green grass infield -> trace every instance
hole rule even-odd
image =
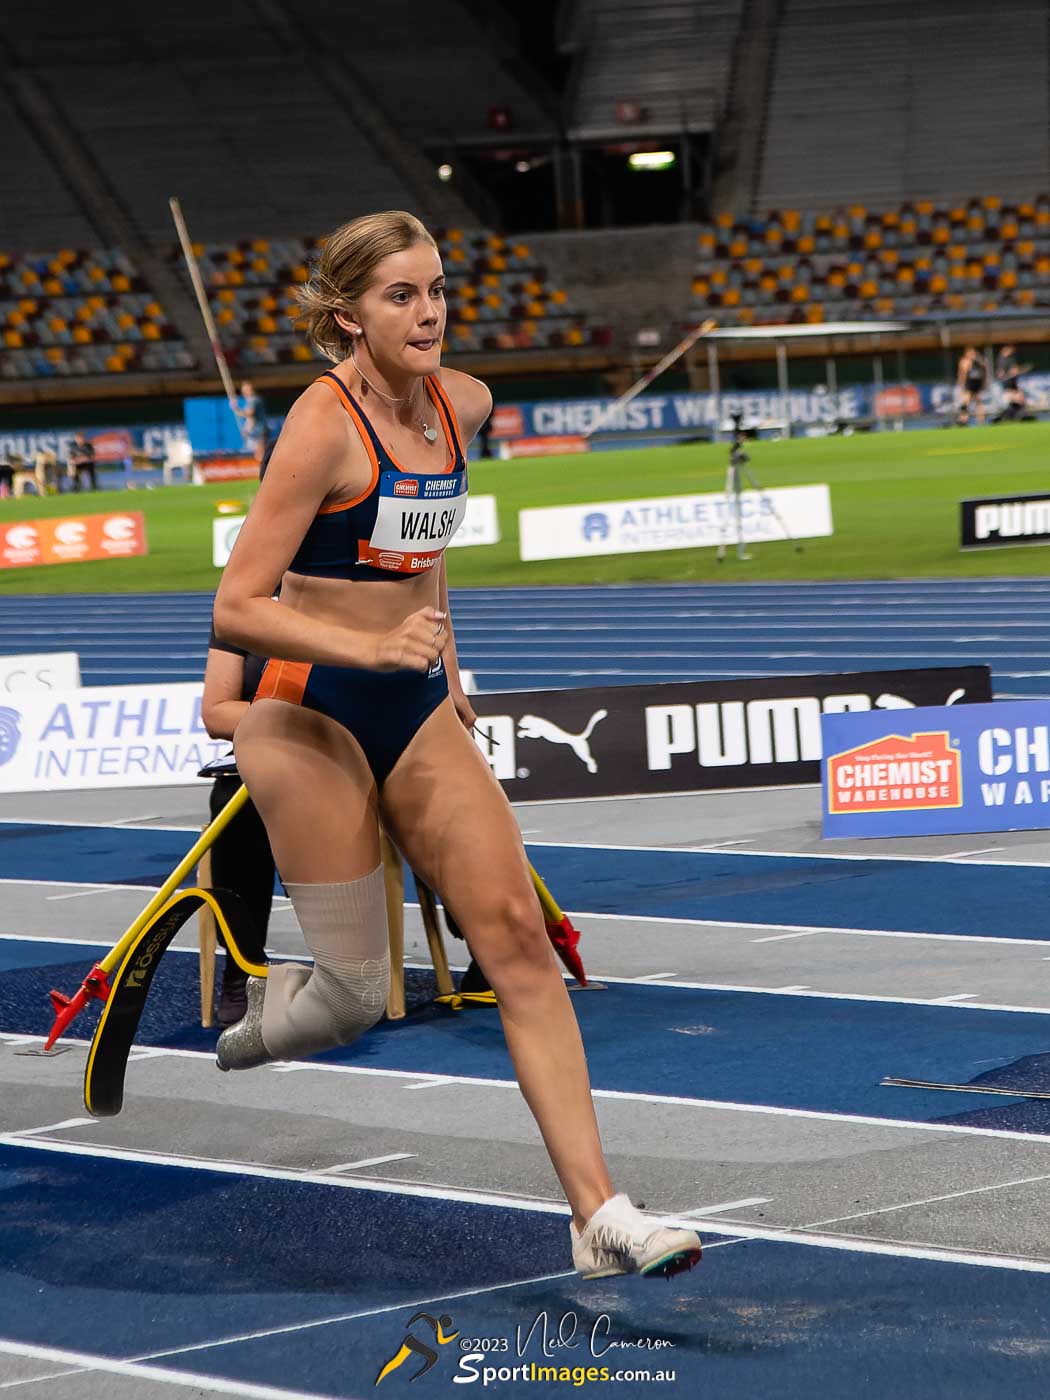
[[[802,554],[785,541],[756,545],[749,563],[730,556],[720,565],[712,548],[522,563],[518,557],[517,512],[524,508],[722,491],[728,447],[700,445],[599,452],[593,454],[475,463],[470,468],[471,491],[497,496],[502,540],[498,545],[449,550],[450,583],[458,587],[609,582],[1023,576],[1048,573],[1049,550],[1043,545],[963,552],[959,548],[959,501],[968,498],[1050,492],[1050,424],[1030,424],[750,443],[750,467],[765,488],[826,482],[830,488],[835,534],[829,538],[804,541]],[[149,553],[141,558],[0,570],[0,592],[8,594],[212,590],[220,574],[211,564],[212,526],[218,501],[252,501],[254,483],[229,483],[215,486],[176,486],[131,492],[0,501],[0,526],[18,520],[100,511],[141,510],[145,515]]]

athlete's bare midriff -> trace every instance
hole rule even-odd
[[[424,607],[438,607],[438,579],[439,569],[435,567],[415,578],[398,581],[368,580],[353,581],[307,576],[290,572],[285,574],[280,593],[281,604],[319,621],[377,635],[391,631],[413,613]]]

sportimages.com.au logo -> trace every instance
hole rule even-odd
[[[508,1383],[544,1383],[579,1388],[589,1385],[649,1381],[657,1384],[676,1381],[677,1371],[668,1367],[626,1368],[608,1364],[628,1350],[658,1352],[675,1346],[669,1339],[651,1337],[613,1338],[611,1318],[604,1312],[586,1323],[571,1311],[554,1318],[542,1309],[529,1324],[516,1326],[514,1338],[495,1335],[480,1336],[463,1333],[447,1313],[436,1317],[422,1310],[410,1317],[400,1347],[380,1368],[374,1387],[411,1362],[418,1363],[408,1377],[411,1383],[438,1368],[438,1373],[457,1385],[481,1384],[483,1388]],[[456,1357],[451,1376],[443,1357]],[[527,1357],[531,1348],[535,1359]]]

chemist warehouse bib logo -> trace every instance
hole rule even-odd
[[[443,552],[462,523],[466,508],[467,492],[466,473],[461,471],[442,475],[405,476],[398,472],[385,472],[381,475],[376,520],[370,540],[359,540],[357,561],[398,573],[422,573],[439,563]]]
[[[827,759],[828,810],[830,814],[920,811],[962,807],[961,755],[950,743],[947,731],[914,734],[909,738],[898,735],[888,735]]]

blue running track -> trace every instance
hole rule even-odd
[[[530,859],[568,911],[744,923],[853,928],[1009,938],[1050,938],[1050,867],[1030,865],[970,865],[886,859],[835,859],[745,854],[527,844]],[[159,886],[194,842],[195,832],[136,828],[48,825],[0,821],[0,879],[124,885]]]
[[[1046,1115],[1005,1096],[900,1088],[880,1084],[888,1076],[952,1083],[1038,1088],[1050,1062],[1050,1017],[1044,1013],[703,989],[663,984],[611,983],[602,990],[577,993],[572,1000],[584,1035],[592,1084],[599,1090],[927,1122],[980,1119],[985,1125],[1046,1133]],[[413,1074],[511,1082],[514,1077],[498,1015],[494,1008],[469,1008],[459,1013],[418,1000],[413,986],[414,1013],[404,1022],[383,1022],[356,1044],[320,1055],[323,1062]],[[0,939],[0,1030],[42,1036],[51,1026],[50,987],[73,990],[100,955],[97,946]],[[210,1051],[218,1032],[200,1029],[196,959],[173,952],[162,962],[135,1043],[184,1050]],[[92,1033],[97,1009],[93,1003],[70,1034],[86,1038]]]
[[[997,696],[1050,697],[1050,581],[1004,579],[864,582],[514,588],[453,590],[452,605],[460,656],[483,690],[527,689],[990,663]],[[151,683],[199,679],[203,674],[212,595],[185,594],[0,596],[0,654],[60,650],[78,650],[86,685]]]
[[[537,1365],[676,1372],[674,1379],[611,1382],[608,1393],[628,1399],[717,1396],[724,1400],[907,1397],[935,1400],[1007,1395],[1013,1400],[1043,1400],[1047,1388],[1043,1339],[1050,1329],[1050,1292],[1044,1280],[1012,1269],[877,1254],[864,1255],[800,1244],[706,1236],[707,1258],[699,1271],[667,1282],[620,1278],[587,1284],[568,1274],[567,1226],[563,1216],[307,1181],[72,1154],[4,1144],[0,1149],[0,1312],[6,1338],[319,1396],[372,1396],[381,1368],[398,1354],[407,1336],[435,1341],[419,1311],[441,1319],[449,1339],[418,1386],[412,1378],[423,1361],[415,1354],[383,1380],[378,1393],[398,1400],[441,1393],[471,1373],[460,1346],[475,1339],[507,1348],[478,1362],[477,1394],[488,1394],[479,1367]],[[543,1356],[536,1320],[545,1309],[553,1333],[564,1314],[577,1313],[576,1346]],[[535,1399],[576,1393],[566,1380],[493,1382],[490,1393]],[[670,1343],[659,1350],[604,1348],[641,1337]]]

